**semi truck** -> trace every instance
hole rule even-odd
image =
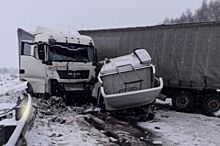
[[[198,23],[193,23],[173,24],[142,27],[118,28],[90,30],[80,30],[78,33],[92,37],[97,47],[98,60],[102,60],[105,58],[109,58],[124,55],[136,48],[144,48],[148,51],[152,58],[152,61],[157,70],[156,75],[162,77],[164,81],[164,87],[162,91],[168,98],[172,98],[172,104],[176,110],[186,112],[192,112],[199,111],[208,115],[214,115],[220,112],[220,43],[220,22],[202,22]]]
[[[91,37],[86,36],[63,31],[56,31],[42,27],[38,27],[35,33],[31,33],[20,28],[17,31],[18,36],[19,52],[19,59],[20,79],[28,82],[28,87],[27,91],[32,94],[36,95],[45,96],[51,95],[62,96],[69,92],[85,92],[90,93],[91,87],[96,76],[96,51],[93,40],[92,41]]]

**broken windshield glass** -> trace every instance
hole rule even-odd
[[[82,45],[74,44],[70,44],[62,43],[64,44],[58,43],[49,46],[49,60],[54,61],[68,61],[85,62],[92,62],[94,59],[94,47],[92,46]]]

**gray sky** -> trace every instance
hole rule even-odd
[[[176,17],[180,16],[182,12],[189,8],[194,12],[201,4],[203,0],[131,0],[9,0],[0,2],[0,41],[0,67],[18,68],[18,53],[17,36],[16,31],[18,27],[20,27],[31,31],[35,30],[37,26],[41,26],[50,27],[56,29],[78,30],[79,29],[108,28],[114,27],[155,25],[162,22],[165,17]]]

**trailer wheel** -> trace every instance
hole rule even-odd
[[[210,116],[214,116],[216,112],[218,112],[220,109],[220,96],[217,94],[209,94],[205,96],[203,103],[203,110],[206,115]]]
[[[193,112],[194,110],[194,102],[193,95],[187,91],[179,91],[181,92],[176,92],[172,97],[172,104],[177,111],[184,112]]]

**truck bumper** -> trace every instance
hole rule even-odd
[[[82,84],[63,84],[65,91],[79,91],[84,90],[84,85]]]

